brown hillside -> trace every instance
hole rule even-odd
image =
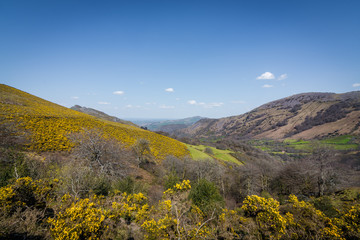
[[[218,119],[204,119],[185,129],[177,131],[177,134],[181,136],[187,136],[207,138],[212,137],[228,137],[228,136],[240,138],[266,138],[273,139],[296,138],[312,139],[327,136],[347,134],[359,134],[360,116],[360,91],[341,94],[329,93],[309,93],[299,94],[265,104],[247,113],[241,115]]]

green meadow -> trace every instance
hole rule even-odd
[[[290,139],[285,139],[284,141],[280,142],[272,140],[251,140],[250,144],[257,148],[269,153],[274,154],[286,154],[290,155],[310,153],[313,148],[313,141]],[[353,150],[359,150],[359,140],[357,137],[349,135],[340,136],[328,138],[317,141],[320,145],[325,146],[332,148],[336,150],[346,151]],[[296,153],[293,153],[292,150],[296,150]]]
[[[203,145],[195,145],[185,144],[188,148],[193,159],[196,160],[214,159],[222,161],[235,163],[240,165],[242,163],[230,154],[235,153],[234,151],[226,150],[221,150],[214,147],[207,146]],[[212,150],[212,154],[206,153],[204,149],[208,148]]]

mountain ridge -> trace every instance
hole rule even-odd
[[[127,120],[120,119],[114,116],[111,116],[103,112],[96,109],[86,107],[78,105],[75,105],[70,108],[70,109],[74,110],[87,114],[100,118],[110,121],[116,122],[129,125],[136,127],[138,127],[138,126],[130,121],[125,121]]]
[[[266,103],[244,114],[216,119],[202,119],[189,127],[175,132],[176,135],[181,136],[204,138],[232,137],[239,138],[261,138],[278,139],[293,138],[298,139],[302,138],[306,139],[310,139],[347,134],[360,134],[359,130],[360,112],[360,91],[354,91],[340,94],[315,92],[297,94],[287,97]]]
[[[193,116],[195,117],[181,118],[183,119],[166,120],[154,122],[145,123],[139,124],[143,127],[147,127],[146,128],[152,131],[161,131],[171,133],[177,130],[185,128],[192,125],[198,121],[202,119],[204,119],[204,117],[198,116]]]

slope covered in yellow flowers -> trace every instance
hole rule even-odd
[[[127,147],[131,147],[139,138],[147,139],[150,143],[150,147],[152,155],[159,159],[163,159],[170,154],[177,157],[182,157],[189,154],[186,146],[182,143],[173,139],[148,131],[135,127],[119,123],[112,122],[96,118],[92,116],[72,110],[42,99],[27,93],[0,83],[0,121],[11,122],[16,124],[21,130],[25,130],[29,133],[30,141],[29,148],[38,151],[55,151],[70,150],[73,145],[68,138],[69,134],[83,131],[83,129],[96,129],[102,131],[105,137],[110,137],[118,140]]]

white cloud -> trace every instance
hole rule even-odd
[[[356,87],[360,87],[360,83],[355,83],[351,86]]]
[[[98,101],[98,104],[105,105],[109,105],[111,103],[107,102],[100,101],[99,103]]]
[[[266,84],[261,87],[265,88],[272,88],[274,86],[272,85]]]
[[[199,103],[194,100],[190,100],[189,99],[188,104],[193,105],[201,106],[205,108],[221,107],[224,103],[220,102],[207,103],[203,102],[199,102]]]
[[[75,99],[80,99],[78,98],[80,97],[74,96],[70,98],[77,100]]]
[[[255,79],[265,79],[267,80],[271,79],[275,79],[275,77],[273,73],[269,72],[266,72],[262,74]]]
[[[133,108],[137,108],[138,109],[143,107],[139,105],[135,105],[129,104],[124,107],[126,108],[130,108],[128,109]]]
[[[124,91],[114,91],[113,94],[116,95],[123,95],[124,93]]]
[[[164,90],[167,92],[174,92],[174,89],[172,88],[168,88]]]
[[[160,105],[159,108],[164,109],[173,109],[176,107],[174,106]]]
[[[281,75],[278,77],[278,80],[283,80],[288,78],[288,75],[286,73]]]
[[[213,102],[215,103],[210,103],[205,105],[205,109],[206,108],[220,107],[225,103],[219,102]]]

